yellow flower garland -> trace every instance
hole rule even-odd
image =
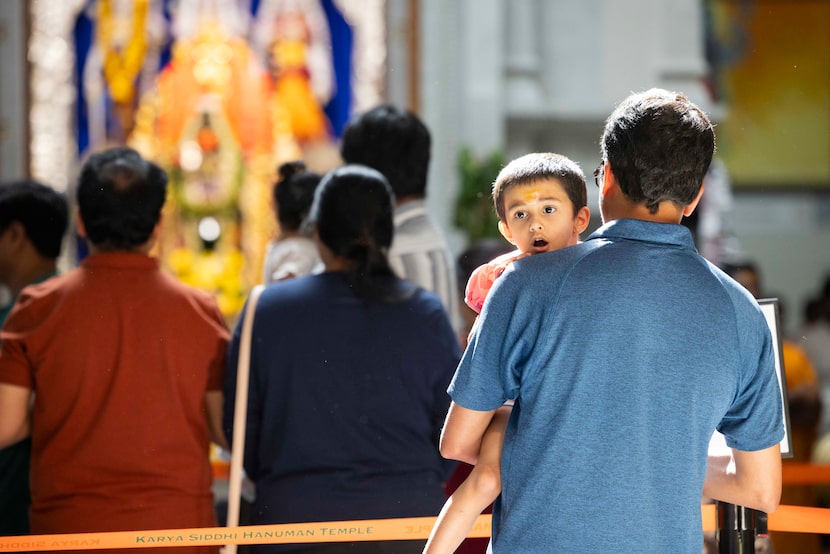
[[[115,27],[116,23],[111,0],[98,0],[97,35],[97,40],[102,53],[104,77],[108,84],[113,100],[117,103],[127,103],[132,100],[134,92],[134,81],[142,66],[147,48],[146,33],[146,24],[149,7],[149,0],[134,0],[134,11],[129,40],[123,49],[118,49],[114,43]]]

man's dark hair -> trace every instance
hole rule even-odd
[[[382,104],[362,114],[348,124],[344,132],[341,145],[341,156],[346,163],[366,165],[380,171],[389,182],[398,200],[408,197],[422,197],[426,195],[427,180],[430,158],[431,138],[428,129],[415,114],[388,104]]]
[[[608,161],[623,193],[635,203],[644,205],[655,214],[661,201],[671,201],[681,208],[690,204],[696,197],[711,162],[715,147],[715,138],[713,126],[706,114],[682,94],[659,89],[652,89],[628,97],[614,111],[607,120],[601,142],[602,160]]]
[[[496,211],[500,220],[506,221],[506,210],[504,204],[504,195],[506,191],[514,187],[532,184],[542,180],[555,179],[561,184],[573,206],[574,215],[583,207],[587,207],[587,194],[584,174],[577,164],[563,155],[552,153],[531,153],[512,160],[500,171],[493,185],[492,194]]]
[[[159,166],[142,158],[135,150],[125,147],[117,147],[92,155],[85,163],[80,173],[77,194],[80,213],[89,241],[102,250],[132,250],[146,243],[151,237],[154,228],[159,220],[166,195],[167,175]]]
[[[34,248],[41,256],[54,259],[60,256],[62,241],[68,225],[68,203],[64,195],[41,183],[31,180],[20,180],[0,185],[0,233],[4,232],[15,221],[19,222],[23,227]]]
[[[273,197],[277,210],[277,219],[282,229],[296,231],[300,229],[309,212],[314,196],[315,191],[322,177],[318,174],[307,170],[303,161],[295,161],[282,164],[279,168],[279,178],[273,189]]]

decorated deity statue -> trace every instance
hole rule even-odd
[[[275,229],[268,202],[274,169],[279,162],[300,155],[295,142],[282,135],[271,107],[273,88],[271,79],[243,38],[236,36],[211,12],[198,12],[198,24],[183,26],[189,34],[176,40],[173,46],[171,62],[160,72],[155,88],[142,98],[130,143],[140,151],[158,161],[170,174],[171,200],[168,204],[159,252],[168,267],[181,279],[216,295],[226,316],[231,320],[242,306],[248,288],[257,281],[266,244]],[[210,217],[222,231],[213,241],[207,244],[198,232],[199,225]]]

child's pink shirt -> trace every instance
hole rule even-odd
[[[531,254],[516,250],[499,256],[475,269],[469,279],[465,291],[465,303],[477,313],[480,313],[485,299],[491,288],[494,282],[513,261],[530,255]]]

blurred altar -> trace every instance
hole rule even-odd
[[[303,159],[312,170],[323,172],[340,164],[336,142],[350,114],[376,104],[381,97],[384,56],[382,1],[376,0],[75,0],[58,2],[37,0],[30,3],[31,162],[33,174],[69,192],[80,165],[90,153],[115,145],[129,145],[165,168],[171,180],[162,222],[163,234],[155,250],[163,265],[180,279],[215,295],[223,313],[231,322],[241,308],[251,286],[260,282],[265,248],[277,232],[271,198],[277,167],[284,162]],[[74,242],[76,260],[86,255],[83,240]]]

